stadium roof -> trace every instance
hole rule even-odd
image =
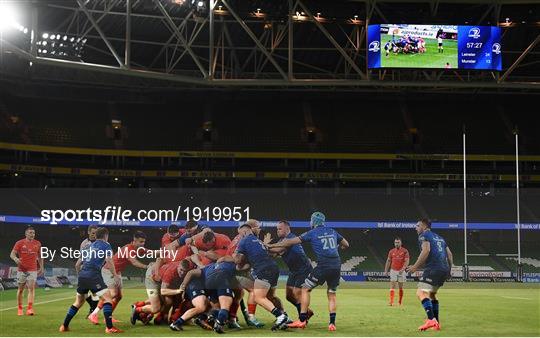
[[[126,87],[211,88],[253,88],[274,89],[299,88],[303,89],[326,88],[353,90],[395,90],[403,88],[420,88],[424,90],[537,92],[540,87],[539,56],[540,28],[539,1],[509,0],[446,0],[442,1],[362,0],[325,1],[321,0],[202,0],[42,0],[23,3],[12,2],[19,13],[20,25],[36,32],[37,39],[31,42],[12,35],[3,35],[0,39],[4,65],[1,69],[7,81],[32,78],[33,83],[53,81],[106,85],[113,83]],[[406,23],[498,25],[503,29],[503,69],[501,73],[482,71],[403,70],[368,70],[366,64],[366,25],[376,23]],[[39,54],[39,42],[45,34],[85,40],[82,55],[70,58]],[[214,12],[208,9],[215,2]]]

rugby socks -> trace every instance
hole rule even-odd
[[[399,291],[399,304],[401,305],[402,303],[404,292],[402,288],[400,288]]]
[[[392,287],[390,290],[390,304],[392,305],[394,302],[395,291]]]
[[[438,322],[439,320],[439,301],[437,300],[432,300],[432,305],[434,317]]]
[[[257,304],[252,304],[248,303],[248,314],[251,315],[255,315]]]
[[[336,314],[336,313],[330,313],[330,319],[329,324],[334,324],[335,326]]]
[[[300,313],[299,318],[300,321],[302,322],[306,322],[308,317],[307,313]]]
[[[77,313],[79,309],[73,305],[71,305],[67,313],[63,324],[65,328],[69,327],[70,322],[72,319]]]
[[[231,319],[235,319],[237,316],[237,312],[239,307],[239,303],[235,301],[234,300],[230,307],[229,314]]]
[[[113,327],[112,318],[112,313],[113,311],[112,304],[109,302],[103,304],[103,313],[106,323],[106,327],[109,329]]]
[[[88,304],[90,308],[89,313],[93,313],[96,308],[98,305],[98,301],[93,300],[91,295],[86,298],[86,301]]]
[[[218,313],[217,320],[220,324],[220,325],[224,325],[227,320],[229,316],[229,311],[225,309],[220,309]]]
[[[184,321],[181,317],[177,319],[174,323],[174,325],[181,326],[186,322]]]
[[[211,315],[214,319],[217,319],[219,314],[219,310],[214,310],[216,309],[212,310],[211,311],[210,313]]]
[[[278,317],[284,313],[283,310],[280,309],[276,307],[271,311],[272,315],[273,315],[277,318]]]
[[[32,309],[33,307],[33,302],[28,302],[28,310]]]
[[[93,315],[97,315],[102,308],[103,308],[104,302],[104,301],[100,299],[97,303],[95,307],[92,312]]]
[[[297,303],[295,304],[294,304],[297,310],[299,317],[301,313],[301,303]]]
[[[428,298],[424,298],[421,302],[422,302],[422,306],[423,306],[426,312],[428,319],[430,319],[430,320],[434,318],[433,307],[432,301]]]

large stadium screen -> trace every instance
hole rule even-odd
[[[368,68],[419,68],[452,69],[502,70],[501,30],[499,27],[489,26],[424,25],[407,24],[382,24],[368,26]]]

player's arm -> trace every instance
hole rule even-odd
[[[37,273],[40,276],[44,274],[44,259],[41,257],[38,258],[39,269]]]
[[[205,233],[212,231],[210,228],[204,228],[198,233],[190,237],[187,237],[185,240],[185,244],[188,245],[193,245],[197,239],[201,238],[203,237]]]
[[[115,279],[116,278],[118,277],[116,271],[113,258],[108,256],[105,258],[105,262],[107,267]]]
[[[80,270],[82,265],[82,260],[80,257],[75,264],[75,269],[78,274]]]
[[[271,248],[286,248],[297,244],[301,244],[302,242],[301,238],[299,237],[293,237],[295,238],[286,239],[273,244],[268,244],[268,247]]]
[[[343,250],[348,249],[350,246],[349,242],[344,238],[343,237],[339,243],[339,247]]]
[[[269,247],[268,250],[269,253],[275,256],[281,256],[286,250],[286,248],[278,247]]]
[[[406,256],[404,264],[401,270],[399,271],[401,272],[405,271],[407,266],[409,265],[410,259],[408,255],[407,254],[407,258]]]
[[[161,285],[160,294],[163,296],[173,296],[181,294],[184,291],[180,289],[182,288],[174,289],[170,288],[170,283],[163,281]]]
[[[147,265],[141,262],[136,258],[132,257],[128,258],[130,264],[134,266],[142,269],[146,269],[147,267]]]
[[[429,241],[424,241],[421,248],[421,252],[417,260],[414,265],[408,266],[407,271],[412,273],[416,272],[419,268],[423,266],[429,255],[430,251],[430,245]]]
[[[180,241],[181,236],[179,239],[173,241],[166,246],[165,249],[169,251],[174,251],[176,250],[181,246]]]
[[[200,262],[199,255],[197,254],[193,254],[190,256],[190,260],[199,268],[200,268],[204,267],[204,263],[203,265],[201,261]],[[200,251],[199,254],[203,252],[201,251]]]
[[[17,253],[15,249],[13,249],[10,254],[10,258],[17,264],[15,265],[19,265],[20,264],[20,260],[17,256]]]
[[[225,262],[230,262],[234,263],[235,261],[233,257],[228,255],[227,255],[220,257],[217,261],[218,263]]]
[[[453,254],[448,246],[446,248],[447,258],[450,270],[453,266]]]
[[[218,253],[213,250],[208,250],[210,251],[199,251],[200,254],[204,257],[208,258],[209,260],[216,261],[221,257]]]
[[[195,269],[188,271],[186,275],[183,280],[182,284],[181,284],[179,289],[180,293],[184,292],[187,286],[193,278],[196,278],[201,277],[202,274],[202,270],[200,269]]]
[[[389,254],[386,261],[385,266],[384,272],[386,275],[389,271],[390,265],[391,265],[391,261],[390,252]],[[407,266],[407,264],[404,265]]]

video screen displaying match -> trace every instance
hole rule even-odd
[[[369,25],[368,30],[368,68],[420,68],[443,69],[468,69],[501,71],[502,66],[501,31],[500,27],[488,26],[427,25],[409,24],[383,24],[379,25]]]

